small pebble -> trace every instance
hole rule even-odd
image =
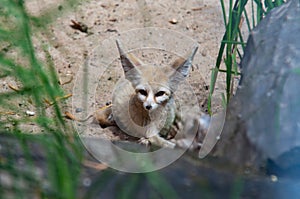
[[[77,113],[79,113],[83,111],[83,109],[81,108],[76,108],[75,111]]]
[[[19,158],[18,160],[18,164],[21,165],[25,165],[26,162],[24,158]]]
[[[173,24],[177,24],[179,22],[177,20],[173,18],[174,19],[169,20],[169,23]]]
[[[83,184],[85,187],[89,187],[90,186],[92,182],[90,178],[84,178],[83,180]]]
[[[267,91],[267,97],[271,97],[273,92],[271,89],[268,93]]]
[[[272,182],[277,182],[278,181],[278,177],[275,175],[271,175],[270,177]]]
[[[27,110],[26,113],[28,116],[34,116],[36,114],[34,113],[36,112]]]
[[[248,175],[249,173],[250,175],[250,170],[249,169],[245,169],[244,173]]]

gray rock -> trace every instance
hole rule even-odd
[[[239,88],[235,96],[229,105],[226,123],[223,134],[227,135],[227,139],[232,138],[237,144],[236,149],[222,148],[233,153],[243,153],[235,156],[235,161],[242,161],[269,160],[273,161],[280,166],[286,166],[290,164],[296,164],[300,165],[300,160],[293,162],[282,162],[283,157],[291,151],[300,146],[300,56],[300,0],[292,0],[287,3],[271,11],[252,32],[248,40],[245,55],[242,61],[242,77]],[[299,157],[293,159],[300,159],[300,154],[293,154]],[[241,151],[234,152],[237,148]]]

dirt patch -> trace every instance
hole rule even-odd
[[[50,10],[60,13],[54,22],[48,25],[46,29],[35,33],[33,39],[38,57],[45,61],[44,45],[46,45],[56,68],[59,78],[60,83],[66,94],[72,94],[78,70],[86,64],[89,57],[94,56],[96,48],[102,45],[104,41],[135,29],[149,27],[156,27],[179,33],[192,39],[199,44],[199,49],[194,61],[193,67],[188,80],[199,100],[199,104],[204,112],[206,107],[210,78],[211,70],[214,66],[220,44],[224,31],[223,19],[220,6],[218,0],[208,1],[198,1],[194,0],[180,1],[167,0],[157,1],[133,0],[111,1],[100,1],[93,0],[81,2],[76,8],[70,10],[65,8],[62,0],[44,1],[30,0],[25,2],[28,11],[36,16],[40,16]],[[114,54],[115,58],[114,67],[108,67],[104,75],[99,74],[98,85],[95,94],[95,104],[91,105],[96,108],[105,105],[106,101],[111,101],[111,94],[113,86],[120,76],[122,76],[120,63],[118,59],[118,54]],[[145,61],[150,61],[154,60],[159,64],[167,64],[176,57],[175,53],[183,48],[180,44],[171,52],[159,50],[149,53],[135,51],[139,57]],[[26,110],[30,110],[34,109],[27,100],[23,100],[20,106],[20,115],[26,114]],[[87,25],[87,32],[70,27],[72,20]],[[7,78],[2,84],[2,91],[10,90],[9,84],[16,85],[17,83],[12,78]],[[221,77],[217,83],[215,94],[219,94],[224,91],[224,78]],[[72,112],[72,98],[69,98],[64,109]],[[29,124],[29,131],[35,132],[36,128],[34,124]],[[219,107],[222,100],[217,100],[213,102]],[[124,45],[132,39],[128,37],[128,41],[123,41]],[[107,54],[112,54],[114,51],[107,50]],[[172,38],[168,38],[170,43],[172,43]]]

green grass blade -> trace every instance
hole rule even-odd
[[[117,194],[116,198],[119,199],[135,198],[137,190],[139,190],[139,186],[141,182],[141,174],[130,174],[127,179],[126,182],[126,184],[124,184],[124,181],[120,182],[117,186],[118,187],[120,187]]]
[[[20,91],[4,92],[0,94],[1,107],[16,111],[17,112],[19,107],[10,103],[11,99],[26,98],[30,98],[37,111],[36,116],[32,119],[27,117],[23,117],[19,119],[12,118],[10,122],[14,123],[14,126],[7,131],[10,133],[14,133],[22,148],[27,165],[33,170],[35,166],[32,163],[31,156],[32,152],[28,143],[34,141],[32,136],[29,140],[22,130],[18,126],[29,121],[35,123],[40,129],[44,131],[44,135],[35,141],[40,144],[46,152],[47,165],[49,169],[46,179],[40,179],[49,182],[48,190],[43,190],[43,187],[37,187],[40,191],[40,198],[76,198],[77,188],[79,182],[80,164],[82,157],[82,149],[77,137],[73,135],[63,119],[59,102],[55,103],[50,108],[54,110],[52,115],[46,114],[44,99],[48,99],[54,102],[57,97],[64,95],[58,84],[58,79],[55,70],[54,65],[51,61],[49,54],[45,53],[48,56],[46,61],[49,63],[48,68],[44,67],[41,62],[37,59],[33,43],[31,39],[33,35],[31,18],[26,11],[23,1],[11,1],[3,0],[1,7],[5,12],[5,16],[0,16],[0,22],[11,21],[15,22],[14,24],[1,27],[0,34],[0,41],[8,44],[12,51],[16,51],[24,60],[27,65],[19,65],[14,59],[6,57],[6,53],[2,51],[0,54],[0,65],[4,72],[1,71],[1,75],[10,75],[20,83]],[[24,172],[12,167],[5,167],[10,174],[18,174],[13,176],[14,180],[24,179],[29,181]],[[27,196],[20,187],[14,186],[10,188],[14,190],[16,198],[27,197]],[[5,126],[5,121],[0,121],[0,127]],[[15,160],[14,157],[11,157],[12,164]],[[3,165],[0,159],[0,170]],[[39,182],[34,183],[39,186]]]
[[[226,28],[227,25],[226,12],[224,2],[224,0],[220,0],[222,11],[224,24]]]
[[[229,19],[226,27],[226,31],[224,35],[220,46],[219,51],[216,62],[215,69],[213,70],[212,71],[210,87],[210,91],[208,101],[208,111],[211,115],[211,98],[214,91],[216,81],[217,81],[218,72],[222,61],[225,48],[226,46],[225,56],[226,54],[225,62],[227,74],[226,77],[226,91],[227,95],[225,95],[229,98],[230,97],[231,80],[232,62],[232,58],[231,53],[232,55],[233,42],[236,42],[237,37],[239,33],[239,25],[241,17],[242,14],[248,1],[246,0],[240,0],[242,1],[236,0],[236,1],[233,7],[233,1],[231,0],[229,2]],[[228,99],[227,98],[227,102],[230,100]],[[227,41],[226,43],[223,41]]]
[[[160,172],[150,172],[152,173],[147,173],[145,174],[148,180],[148,181],[155,190],[159,193],[160,193],[162,199],[163,198],[170,198],[174,199],[179,198],[175,190],[170,184],[170,183],[165,180],[159,173]]]

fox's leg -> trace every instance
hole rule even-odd
[[[148,138],[149,142],[155,145],[157,145],[161,147],[174,148],[175,148],[176,144],[172,142],[161,137],[160,136],[158,133],[157,135],[155,135],[151,137]]]
[[[95,111],[93,115],[94,119],[98,122],[101,127],[104,128],[110,126],[116,126],[112,112],[112,105],[110,104],[108,105],[103,107]]]
[[[175,146],[176,144],[172,142],[165,139],[159,135],[159,131],[156,127],[155,125],[154,125],[150,127],[146,133],[145,137],[141,138],[139,142],[144,144],[149,145],[150,143],[161,147],[175,148]]]
[[[153,135],[157,134],[158,131],[156,127],[152,124],[151,123],[149,128],[148,126],[148,128],[143,136],[143,137],[140,138],[138,142],[147,146],[149,146],[151,144],[150,140],[148,138],[153,136]],[[151,143],[153,144],[154,144],[156,143]]]
[[[149,138],[144,137],[140,138],[138,142],[147,146],[150,146],[148,145],[152,144],[162,147],[171,148],[175,148],[176,144],[163,138],[158,135],[154,135],[156,136],[153,136]]]
[[[86,118],[82,119],[77,118],[72,114],[67,111],[65,112],[65,116],[69,119],[73,120],[74,121],[82,122],[82,123],[86,122],[92,118],[93,118],[93,123],[97,123],[98,124],[103,128],[105,128],[109,126],[116,126],[113,115],[112,114],[112,105],[110,104],[107,105],[98,109],[92,114],[88,115]]]

